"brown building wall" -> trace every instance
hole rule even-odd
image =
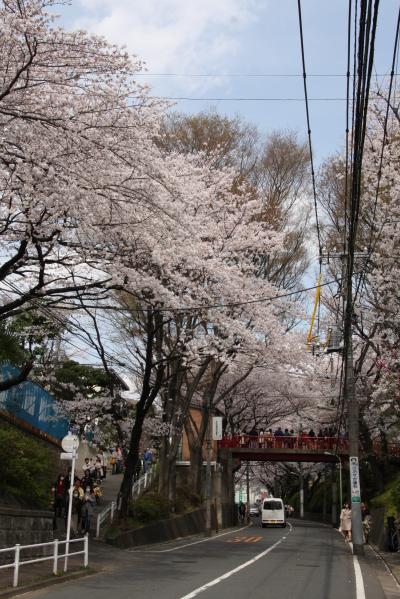
[[[190,455],[188,439],[184,429],[182,440],[182,446],[181,461],[190,461]],[[201,424],[202,413],[200,409],[193,407],[190,410],[190,416],[199,428]],[[212,440],[212,455],[211,460],[215,462],[217,455],[217,442]],[[206,459],[207,443],[205,439],[203,446],[203,458]]]

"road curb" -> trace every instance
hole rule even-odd
[[[371,548],[374,553],[381,559],[390,573],[396,581],[399,586],[400,586],[400,577],[394,570],[391,566],[390,564],[385,558],[384,554],[382,554],[378,547],[372,544],[368,543],[368,545],[367,546]]]
[[[0,599],[4,599],[10,597],[16,597],[31,591],[39,590],[45,588],[58,584],[69,582],[85,577],[96,574],[100,571],[89,568],[84,571],[73,572],[60,576],[54,576],[50,578],[46,578],[30,584],[18,586],[17,588],[7,589],[0,591]]]

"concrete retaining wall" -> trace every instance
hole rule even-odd
[[[10,547],[18,543],[24,545],[53,541],[53,513],[48,511],[28,510],[16,508],[0,507],[0,548]],[[8,563],[10,555],[7,553],[0,553],[0,559],[2,563]],[[44,552],[44,548],[40,548],[34,556],[49,554],[49,551]],[[25,550],[23,556],[34,555],[32,550]]]
[[[109,543],[123,549],[139,545],[156,543],[196,534],[205,530],[205,509],[198,509],[190,513],[157,522],[138,529],[134,529],[120,532],[117,536],[106,535],[105,540]]]

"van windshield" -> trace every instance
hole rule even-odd
[[[281,501],[275,500],[269,500],[264,502],[263,509],[268,510],[278,510],[282,509],[282,505]]]

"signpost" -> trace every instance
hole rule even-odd
[[[352,503],[360,503],[361,501],[360,485],[358,457],[351,456],[349,460],[350,466],[351,493],[351,499]]]
[[[213,416],[215,417],[212,417],[212,436],[213,440],[222,440],[222,417],[217,416]]]
[[[63,460],[72,460],[72,458],[73,454],[71,453],[62,452],[60,455],[60,459]],[[75,458],[78,458],[78,454],[75,454]]]
[[[75,435],[69,434],[63,438],[61,444],[65,453],[61,453],[60,459],[72,459],[70,477],[69,500],[67,522],[67,529],[65,551],[64,572],[67,571],[69,547],[71,525],[73,492],[75,472],[75,466],[77,454],[76,451],[79,446],[79,438]]]

